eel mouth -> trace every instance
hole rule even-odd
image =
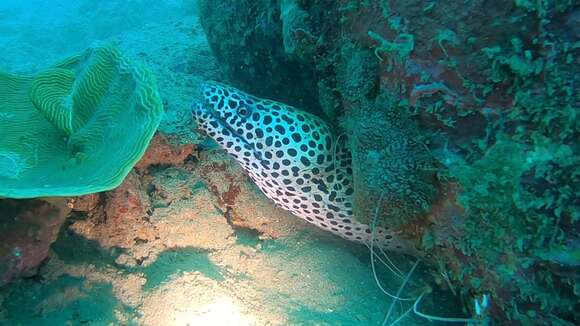
[[[241,142],[251,148],[254,156],[258,157],[257,156],[254,144],[250,143],[242,136],[237,133],[237,131],[221,118],[219,113],[214,110],[206,97],[204,95],[203,101],[196,106],[194,113],[198,119],[201,118],[202,114],[205,113],[209,114],[209,118],[217,123],[218,127],[213,129],[218,129],[227,130],[231,136],[237,138]],[[220,134],[220,132],[217,133]]]
[[[240,141],[246,148],[251,151],[253,157],[259,161],[263,167],[267,167],[268,162],[263,159],[260,151],[256,150],[255,145],[247,141],[246,138],[239,134],[236,129],[229,125],[220,115],[209,101],[209,98],[204,93],[204,89],[209,85],[202,85],[201,90],[203,100],[195,105],[193,113],[197,121],[206,119],[215,122],[219,126],[214,127],[209,124],[208,128],[215,130],[217,134],[223,134],[227,129],[228,135],[227,137],[233,137]],[[198,129],[204,132],[208,137],[215,138],[209,135],[209,130],[204,130],[198,126]]]

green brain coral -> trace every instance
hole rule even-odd
[[[57,65],[33,76],[20,76],[0,72],[0,196],[14,198],[27,198],[47,196],[73,196],[109,190],[120,184],[145,151],[159,124],[163,109],[154,77],[150,71],[124,58],[115,47],[95,47],[69,58]]]

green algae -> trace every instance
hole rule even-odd
[[[447,245],[474,259],[467,260],[447,253],[443,259],[450,266],[460,264],[450,276],[461,284],[470,284],[464,291],[471,289],[483,293],[488,292],[510,319],[525,323],[541,317],[563,324],[579,318],[577,304],[579,300],[577,280],[566,272],[578,264],[577,255],[565,253],[575,247],[578,240],[574,234],[580,217],[578,198],[580,155],[577,140],[580,135],[580,125],[577,120],[579,99],[573,89],[579,78],[568,67],[576,50],[576,45],[548,28],[550,23],[548,17],[565,10],[561,4],[517,1],[519,5],[543,17],[541,32],[531,40],[513,36],[505,45],[481,48],[487,64],[486,82],[464,81],[472,91],[485,88],[489,94],[501,86],[513,101],[511,106],[487,116],[489,121],[484,135],[461,145],[461,150],[468,154],[462,157],[448,150],[436,155],[448,169],[440,175],[446,179],[457,181],[460,188],[458,202],[465,210],[464,221],[454,227],[461,230],[461,237],[432,243],[428,236],[424,241],[426,248],[436,245]],[[502,298],[512,292],[510,301]],[[494,267],[485,270],[483,264]],[[543,50],[549,51],[549,55],[542,55]]]

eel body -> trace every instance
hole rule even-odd
[[[194,119],[198,128],[214,140],[230,155],[236,159],[249,176],[267,197],[292,214],[319,227],[349,240],[370,245],[372,236],[373,245],[389,250],[401,251],[401,242],[397,235],[386,228],[375,228],[374,235],[370,226],[357,221],[353,215],[353,186],[350,154],[344,144],[339,144],[327,123],[315,115],[278,102],[257,98],[230,86],[210,81],[202,86],[203,102],[195,104],[193,111]]]

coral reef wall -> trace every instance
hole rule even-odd
[[[379,222],[411,237],[434,268],[434,275],[453,291],[456,286],[464,298],[491,297],[488,312],[496,321],[520,323],[579,323],[580,282],[577,269],[580,264],[579,140],[578,97],[580,34],[580,5],[572,0],[554,1],[397,1],[379,0],[304,1],[296,0],[260,1],[252,7],[242,0],[229,0],[218,8],[200,0],[203,25],[227,78],[239,87],[257,95],[282,100],[293,95],[287,102],[309,108],[315,107],[294,94],[308,94],[337,128],[337,136],[345,134],[352,150],[355,174],[357,217],[370,222],[380,201]],[[302,77],[289,80],[287,66]]]
[[[287,55],[285,49],[286,41],[281,38],[282,31],[289,27],[283,27],[280,9],[273,0],[223,1],[200,0],[199,5],[199,14],[202,25],[205,29],[209,44],[218,62],[225,79],[232,84],[257,96],[268,96],[287,103],[315,111],[319,109],[313,67],[302,62],[293,56]]]

